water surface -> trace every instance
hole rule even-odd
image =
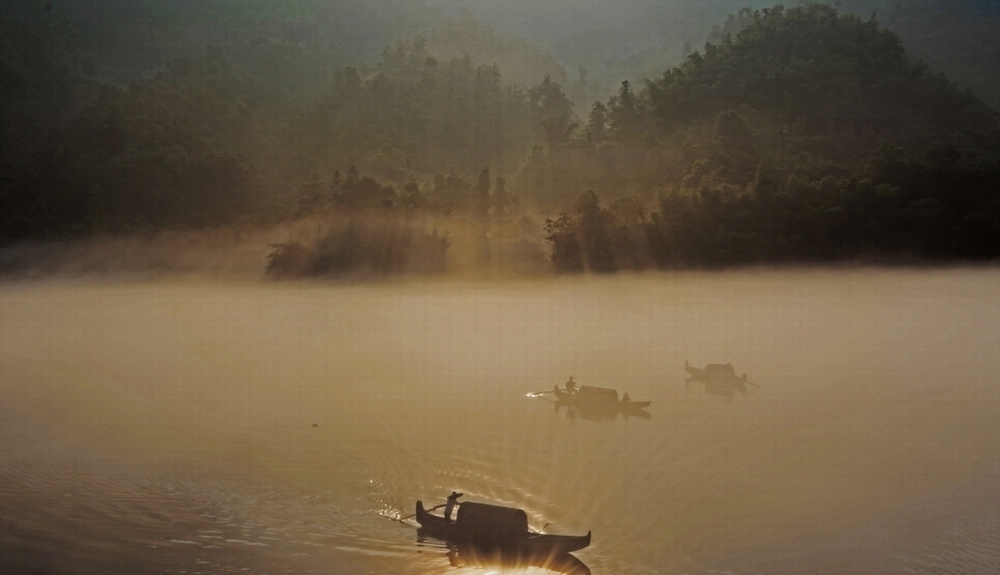
[[[575,554],[594,573],[997,573],[1000,567],[1000,313],[1000,273],[994,270],[882,271],[858,270],[664,275],[503,283],[401,282],[375,285],[215,283],[189,281],[30,283],[0,286],[0,571],[16,573],[487,573],[489,566],[452,567],[441,542],[418,541],[414,526],[386,519],[410,514],[417,499],[434,504],[455,489],[468,499],[524,508],[533,527],[553,533],[594,534],[592,546]],[[592,418],[525,395],[564,382],[570,374],[581,384],[613,387],[637,400],[651,399],[650,418]],[[762,387],[729,399],[684,386],[684,360],[696,365],[728,361]]]

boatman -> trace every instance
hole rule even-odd
[[[463,493],[458,493],[453,491],[453,493],[447,498],[447,502],[445,507],[444,516],[446,520],[451,521],[451,515],[453,510],[457,503],[458,498],[464,495]]]
[[[571,375],[565,385],[568,394],[576,394],[576,383],[573,379],[573,376]]]

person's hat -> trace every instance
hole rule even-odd
[[[460,497],[464,495],[464,493],[460,493],[456,492],[453,491],[449,498],[458,497]]]

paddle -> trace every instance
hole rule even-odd
[[[383,514],[382,516],[388,519],[395,521],[402,522],[407,519],[414,517],[417,513],[414,513],[407,516],[399,518],[394,518]],[[445,506],[447,504],[441,504],[426,510],[428,511],[432,511]]]
[[[536,532],[538,534],[542,534],[542,533],[544,530],[550,523],[546,523],[543,527]]]

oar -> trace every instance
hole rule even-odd
[[[394,521],[402,522],[403,520],[408,519],[413,517],[417,514],[414,513],[407,516],[399,518],[394,518],[386,515],[382,515],[382,516]],[[441,504],[426,510],[428,511],[432,511],[445,506],[447,504]]]
[[[550,523],[546,523],[542,528],[536,531],[531,531],[531,533],[541,535],[544,530]]]

